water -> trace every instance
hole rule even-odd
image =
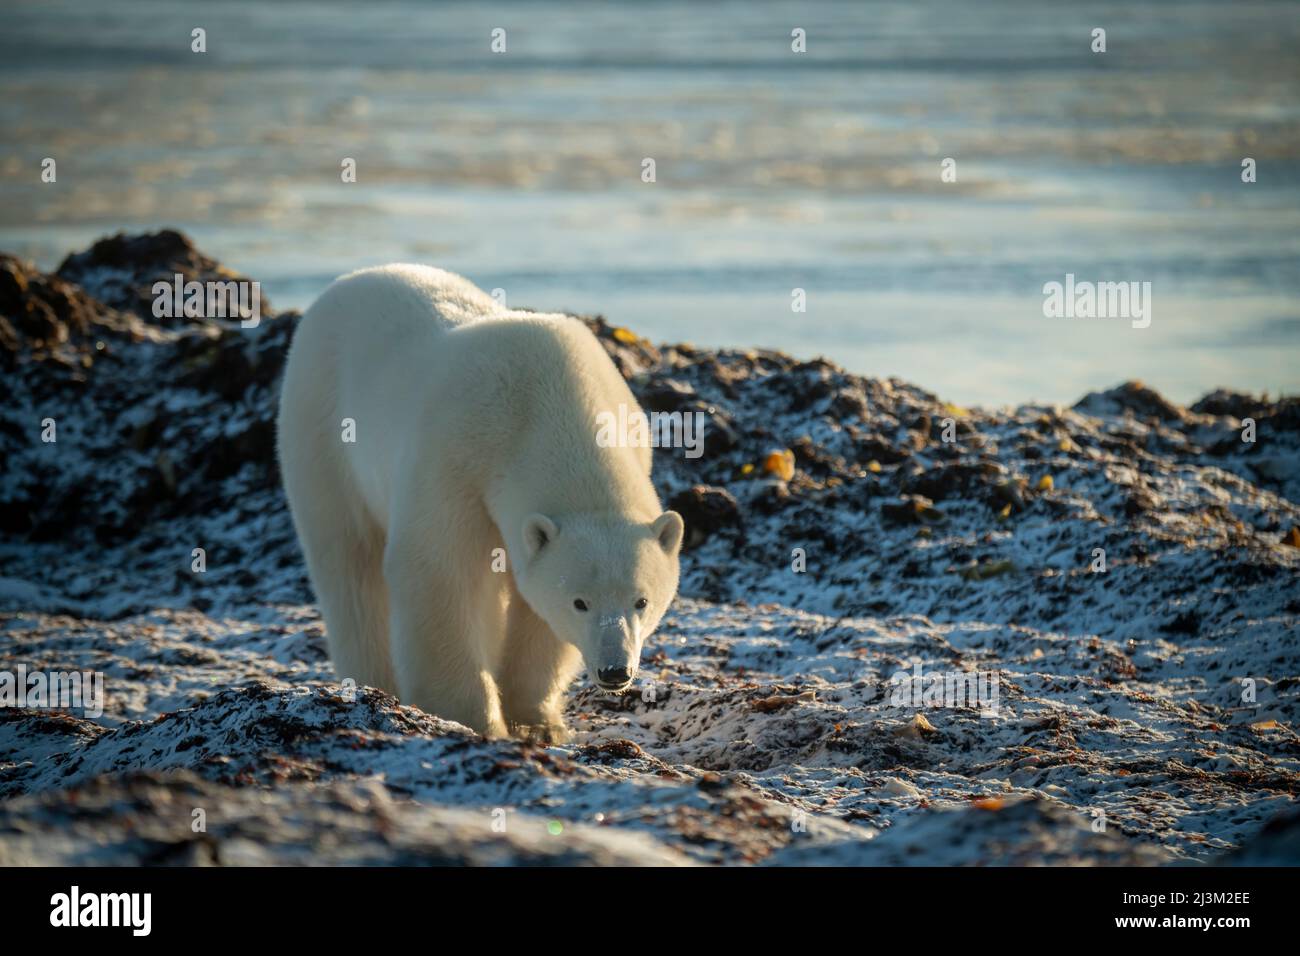
[[[905,377],[965,405],[1074,400],[1087,391],[1137,377],[1182,402],[1216,387],[1295,392],[1300,381],[1300,7],[1288,2],[1130,3],[954,2],[692,4],[333,2],[44,2],[9,2],[0,38],[0,247],[54,267],[66,253],[112,231],[180,227],[222,262],[258,278],[276,306],[305,306],[337,273],[398,259],[439,264],[506,293],[510,305],[598,312],[653,339],[821,354],[864,374]],[[1083,280],[1152,282],[1153,323],[1044,318],[1042,285],[1069,273]],[[58,183],[39,182],[42,157],[58,160]],[[1243,156],[1258,160],[1258,183],[1240,182]],[[340,182],[342,158],[358,160],[358,183]],[[206,28],[208,53],[190,52],[190,30]],[[1107,28],[1107,53],[1089,51],[1091,29]],[[492,28],[507,30],[507,53],[489,52]],[[792,28],[807,30],[808,53],[790,52]],[[957,183],[939,181],[944,157],[957,160]],[[791,312],[793,288],[807,290],[807,313]],[[642,158],[655,158],[657,182],[641,182]]]

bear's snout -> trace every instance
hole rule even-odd
[[[599,669],[597,673],[597,683],[602,689],[611,690],[623,690],[630,684],[633,675],[627,666],[616,666]]]
[[[630,685],[636,674],[640,647],[639,628],[623,615],[602,618],[599,623],[599,632],[596,643],[598,651],[589,662],[589,672],[594,673],[595,683],[604,691],[623,691]]]

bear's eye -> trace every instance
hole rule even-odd
[[[636,601],[635,606],[637,610],[642,610],[646,608],[648,604],[648,600],[643,597]]]
[[[575,599],[574,604],[575,609],[581,612],[585,612],[588,611],[588,605],[583,599]]]

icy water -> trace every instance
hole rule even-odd
[[[860,373],[907,378],[962,404],[1062,401],[1135,377],[1184,402],[1219,385],[1272,392],[1300,390],[1300,7],[1292,3],[1099,3],[987,2],[537,4],[142,2],[7,2],[0,34],[0,247],[55,267],[64,254],[116,229],[184,228],[212,256],[259,279],[275,305],[304,306],[339,272],[396,259],[438,263],[505,292],[511,306],[598,312],[653,339],[781,348],[802,356],[824,355]],[[1076,279],[1152,283],[1152,321],[1044,318],[1043,283]],[[192,28],[207,29],[207,53],[190,52]],[[1107,53],[1090,52],[1092,28],[1107,29]],[[57,183],[39,182],[45,156],[57,159]],[[1241,182],[1242,157],[1258,161],[1258,182]],[[357,160],[358,182],[340,182],[342,158]],[[792,29],[807,31],[807,53],[791,52]],[[791,312],[792,289],[806,289],[807,312]],[[941,182],[941,160],[955,159],[957,182]],[[506,30],[506,53],[489,49],[496,27]],[[656,160],[656,183],[641,181],[644,158]]]

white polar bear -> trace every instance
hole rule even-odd
[[[331,656],[339,677],[390,690],[403,701],[491,736],[517,735],[564,740],[563,694],[583,660],[599,687],[622,692],[635,679],[642,645],[676,594],[683,519],[662,507],[650,480],[651,450],[647,447],[604,447],[597,440],[597,416],[638,404],[599,342],[581,322],[569,317],[508,311],[471,283],[445,271],[415,265],[393,265],[345,275],[328,288],[303,317],[289,353],[278,419],[279,455],[287,496],[325,622]]]

